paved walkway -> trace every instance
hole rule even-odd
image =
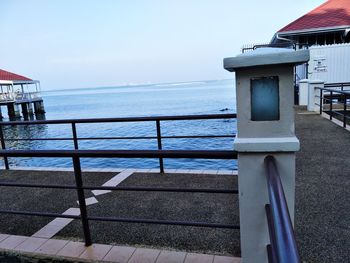
[[[12,235],[0,234],[0,262],[58,262],[104,262],[127,263],[241,263],[240,258],[207,254],[193,253],[189,253],[181,251],[153,249],[151,248],[139,248],[128,246],[117,246],[102,244],[94,244],[88,247],[83,244],[85,243],[66,240],[52,239]],[[16,255],[21,252],[21,259]]]
[[[306,112],[298,111],[296,115],[296,132],[301,144],[301,150],[297,155],[296,165],[297,170],[296,181],[296,205],[295,226],[296,236],[302,259],[308,262],[325,262],[329,263],[342,262],[350,262],[350,132],[317,114],[309,114]]]

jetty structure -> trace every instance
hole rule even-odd
[[[45,113],[44,104],[41,95],[40,81],[30,79],[30,78],[0,69],[0,118],[3,118],[2,112],[1,110],[2,106],[8,107],[7,108],[8,115],[10,119],[19,119],[22,115],[26,119],[30,116],[34,114],[41,114]]]

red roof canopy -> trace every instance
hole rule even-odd
[[[328,0],[328,1],[311,11],[305,15],[292,22],[278,31],[279,33],[284,32],[297,31],[301,31],[313,29],[331,28],[335,28],[347,26],[350,26],[350,0]]]
[[[3,70],[0,69],[0,80],[18,81],[32,81],[32,79],[26,77],[13,73]]]

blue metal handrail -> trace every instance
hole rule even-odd
[[[267,246],[269,262],[277,263],[297,263],[301,262],[297,247],[292,224],[283,188],[276,166],[276,162],[274,157],[269,155],[264,160],[266,171],[268,191],[270,203],[265,206],[268,223],[271,244]]]

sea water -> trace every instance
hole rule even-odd
[[[218,81],[204,81],[185,83],[176,83],[115,87],[92,88],[68,90],[48,91],[42,93],[46,112],[45,118],[48,120],[55,119],[88,118],[124,117],[178,115],[236,113],[234,80],[220,80]],[[236,120],[221,120],[161,121],[161,128],[162,136],[189,135],[232,135],[236,133]],[[138,136],[156,136],[156,122],[127,122],[118,123],[77,124],[77,132],[79,137]],[[54,125],[40,125],[8,126],[4,128],[5,138],[53,138],[72,137],[71,124],[56,124]],[[207,139],[199,138],[184,139],[163,139],[162,142],[164,150],[233,150],[233,138],[211,138]],[[103,140],[79,141],[79,149],[123,149],[132,150],[157,149],[157,140],[153,139],[149,140],[139,139],[135,140]],[[121,168],[159,168],[159,161],[155,159],[111,159],[83,158],[82,167]],[[237,163],[233,160],[164,159],[165,169],[235,169]],[[6,149],[74,149],[73,141],[6,141]],[[9,158],[11,166],[29,166],[72,167],[70,158]]]

